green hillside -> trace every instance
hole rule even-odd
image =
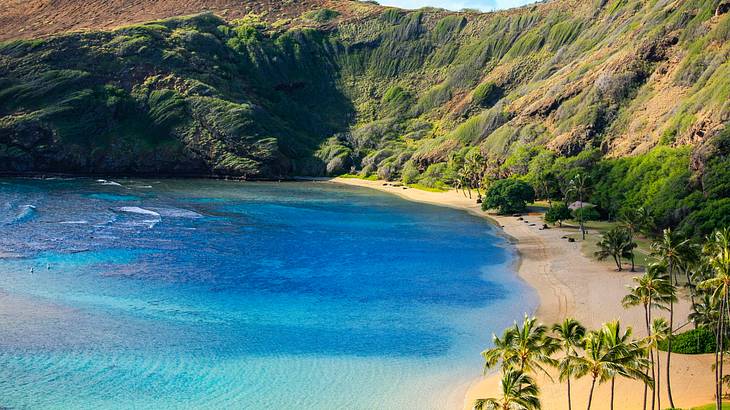
[[[448,12],[431,8],[409,12],[388,7],[342,19],[336,10],[316,9],[284,24],[252,13],[243,19],[227,21],[212,14],[158,21],[109,31],[62,34],[42,39],[9,41],[0,45],[0,171],[241,176],[251,178],[354,173],[434,187],[454,185],[465,163],[475,159],[488,164],[490,178],[518,177],[532,183],[541,197],[557,195],[576,173],[591,175],[591,199],[608,218],[626,208],[647,206],[663,226],[683,223],[686,229],[703,232],[730,219],[730,161],[727,157],[730,143],[730,3],[726,0],[671,1],[667,0],[557,0],[499,13]],[[342,7],[361,7],[356,1]]]

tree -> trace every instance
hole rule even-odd
[[[482,210],[497,209],[500,214],[506,214],[524,211],[528,202],[534,201],[534,189],[526,182],[513,178],[509,178],[494,182],[487,192],[486,197],[482,205]]]
[[[481,191],[485,170],[485,160],[479,152],[475,152],[466,157],[463,165],[457,173],[456,181],[457,189],[460,189],[471,198],[471,191],[475,190],[479,199],[481,199]]]
[[[599,331],[590,331],[585,338],[585,356],[580,358],[576,364],[576,373],[579,378],[588,375],[592,378],[588,401],[587,410],[590,410],[596,382],[603,383],[609,379],[612,371],[619,371],[619,366],[611,356],[606,346],[606,340]]]
[[[653,231],[655,225],[651,213],[644,207],[637,208],[633,208],[622,211],[620,218],[620,221],[625,228],[629,229],[632,236],[641,233],[648,235]]]
[[[574,195],[579,201],[581,205],[580,209],[582,209],[583,202],[587,195],[589,181],[585,174],[578,174],[570,181],[566,190],[566,196]],[[582,239],[585,240],[585,233],[584,221],[582,212],[578,212],[581,233],[582,235]]]
[[[698,289],[709,291],[713,300],[719,302],[719,313],[717,322],[715,358],[716,402],[717,409],[721,409],[724,353],[725,349],[724,343],[727,330],[726,325],[730,309],[728,297],[730,292],[730,228],[726,227],[715,231],[708,239],[703,251],[709,265],[714,273],[713,277],[703,281],[698,285]]]
[[[667,274],[665,265],[659,263],[655,263],[648,266],[645,274],[640,277],[634,277],[633,281],[637,284],[630,288],[630,293],[622,299],[622,303],[624,307],[643,306],[645,315],[645,322],[647,334],[650,338],[652,335],[651,325],[653,308],[668,310],[669,297],[673,292],[673,286]],[[649,348],[651,379],[656,380],[654,351]],[[644,394],[644,408],[646,408],[647,394],[647,386],[645,383]],[[656,394],[652,393],[652,410],[654,407]],[[647,379],[649,374],[649,370],[647,370]]]
[[[702,294],[699,300],[692,304],[692,310],[688,317],[695,325],[695,327],[702,327],[712,329],[715,334],[719,318],[719,301],[712,297],[711,293],[702,293]]]
[[[632,241],[628,231],[624,228],[620,227],[616,227],[605,233],[597,244],[600,249],[593,254],[600,260],[604,260],[610,257],[614,259],[618,271],[622,271],[622,258],[624,257],[633,259],[633,250],[636,246],[636,243]],[[633,263],[632,264],[632,271],[634,270]]]
[[[625,210],[622,214],[620,219],[623,226],[628,232],[631,242],[635,242],[635,235],[640,232],[650,232],[653,226],[653,219],[648,211],[643,207],[627,210]],[[635,263],[633,251],[631,255],[632,273],[635,269]]]
[[[586,222],[587,221],[598,220],[602,217],[595,206],[582,206],[572,211],[572,214],[575,220]]]
[[[645,357],[644,350],[639,343],[631,340],[632,330],[630,327],[622,331],[619,320],[604,324],[601,333],[605,340],[606,349],[610,352],[615,363],[621,364],[621,368],[609,370],[611,377],[611,390],[610,409],[614,410],[615,378],[618,376],[622,376],[645,381],[645,386],[648,378],[642,371],[648,363]]]
[[[670,337],[671,328],[664,318],[653,319],[651,325],[651,329],[649,335],[646,340],[647,347],[656,353],[656,378],[654,378],[654,396],[652,400],[652,409],[654,409],[654,398],[656,401],[657,409],[661,410],[661,391],[660,387],[661,383],[661,371],[659,347],[660,343]]]
[[[496,398],[480,399],[475,401],[474,410],[488,409],[497,410],[539,410],[541,407],[539,399],[539,390],[533,379],[525,373],[519,370],[507,370],[503,375],[500,384],[501,385],[502,397],[498,399]]]
[[[552,329],[553,333],[556,334],[556,340],[563,355],[558,364],[559,376],[559,381],[567,381],[567,390],[568,410],[572,410],[571,395],[571,376],[575,375],[576,367],[576,363],[578,358],[577,349],[582,348],[584,344],[583,341],[587,329],[574,319],[570,318],[566,318],[562,323],[555,324]]]
[[[578,378],[587,375],[592,379],[589,395],[587,409],[590,410],[596,382],[603,383],[610,379],[612,383],[612,391],[611,408],[613,408],[613,381],[616,376],[620,376],[632,378],[638,378],[647,381],[641,370],[644,368],[643,351],[638,342],[630,340],[631,332],[629,327],[626,332],[622,332],[619,321],[604,324],[600,330],[588,332],[584,340],[584,347],[585,355],[578,359],[576,367]]]
[[[652,256],[657,257],[665,263],[668,269],[668,274],[674,281],[674,285],[678,284],[676,272],[679,266],[683,265],[687,259],[690,251],[690,241],[680,237],[670,229],[665,229],[659,239],[651,244],[652,252]],[[674,298],[670,300],[670,315],[669,320],[670,336],[668,340],[667,355],[667,369],[666,374],[668,396],[671,408],[675,407],[673,400],[671,388],[671,350],[673,330],[674,306]]]
[[[546,222],[554,224],[557,223],[562,227],[562,221],[571,218],[571,212],[565,203],[559,202],[561,203],[554,203],[546,212],[544,218]]]
[[[548,329],[545,325],[537,324],[537,318],[525,315],[522,328],[516,323],[511,327],[505,330],[501,339],[494,334],[493,339],[494,347],[481,352],[485,362],[484,373],[501,363],[502,370],[516,369],[525,372],[532,372],[539,370],[550,376],[544,365],[555,365],[555,360],[550,357],[558,348],[557,342],[547,335]]]

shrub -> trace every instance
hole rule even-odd
[[[445,172],[447,168],[447,163],[442,162],[429,165],[425,172],[421,175],[417,182],[422,185],[431,188],[440,188],[444,186],[444,182],[443,181]]]
[[[695,234],[700,235],[706,235],[710,233],[718,227],[730,226],[730,198],[724,198],[717,200],[705,200],[702,198],[697,198],[700,205],[700,209],[689,214],[683,221],[681,225],[681,230],[690,235]]]
[[[491,185],[482,204],[482,210],[497,209],[500,214],[506,214],[524,211],[528,202],[534,201],[535,192],[531,185],[523,181],[512,178],[497,181]]]
[[[338,11],[330,9],[324,8],[315,11],[311,11],[305,14],[304,17],[309,20],[314,21],[318,23],[324,23],[329,21],[339,16],[340,14]]]
[[[417,168],[413,162],[410,161],[406,163],[401,172],[401,182],[405,184],[411,184],[416,183],[418,178],[419,178],[420,174]]]
[[[487,82],[481,84],[477,86],[473,93],[473,104],[484,107],[489,107],[495,104],[502,96],[502,92],[500,88],[491,82]]]
[[[576,209],[572,212],[575,219],[578,220],[582,219],[584,221],[596,220],[600,219],[600,214],[595,207],[585,207]]]
[[[715,350],[715,337],[713,332],[706,328],[698,328],[674,335],[672,342],[672,351],[676,353],[685,354],[698,354],[713,353]],[[666,340],[659,343],[660,350],[666,351],[668,344]]]
[[[571,212],[565,203],[554,203],[546,212],[544,218],[546,222],[554,224],[557,223],[561,225],[563,221],[571,217]]]

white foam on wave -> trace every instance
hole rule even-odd
[[[19,212],[16,216],[14,220],[16,222],[20,222],[24,220],[32,218],[35,215],[37,207],[33,205],[23,205],[19,207],[20,211]]]
[[[100,183],[101,185],[114,186],[122,186],[121,184],[114,181],[110,181],[102,179],[98,179],[96,182]]]
[[[118,208],[119,212],[129,213],[142,215],[154,217],[156,219],[146,219],[141,221],[141,224],[149,229],[154,228],[157,224],[161,222],[161,217],[160,213],[152,210],[139,207],[132,206],[130,207],[124,207]],[[136,225],[139,223],[133,223],[130,225]]]
[[[58,222],[61,224],[88,224],[88,221],[84,220],[73,220],[71,221],[64,221]]]
[[[148,229],[151,229],[155,227],[161,220],[159,219],[155,220],[146,220],[142,222],[146,224],[147,224]]]
[[[152,210],[142,208],[133,206],[130,207],[120,207],[118,210],[121,212],[138,214],[154,216],[158,218],[160,218],[161,214]]]
[[[191,210],[179,208],[151,208],[155,211],[159,213],[162,217],[181,218],[195,219],[204,217],[200,214]]]

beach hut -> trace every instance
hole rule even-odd
[[[572,211],[583,208],[589,208],[596,207],[596,205],[590,203],[578,201],[575,201],[568,206],[568,208]]]

